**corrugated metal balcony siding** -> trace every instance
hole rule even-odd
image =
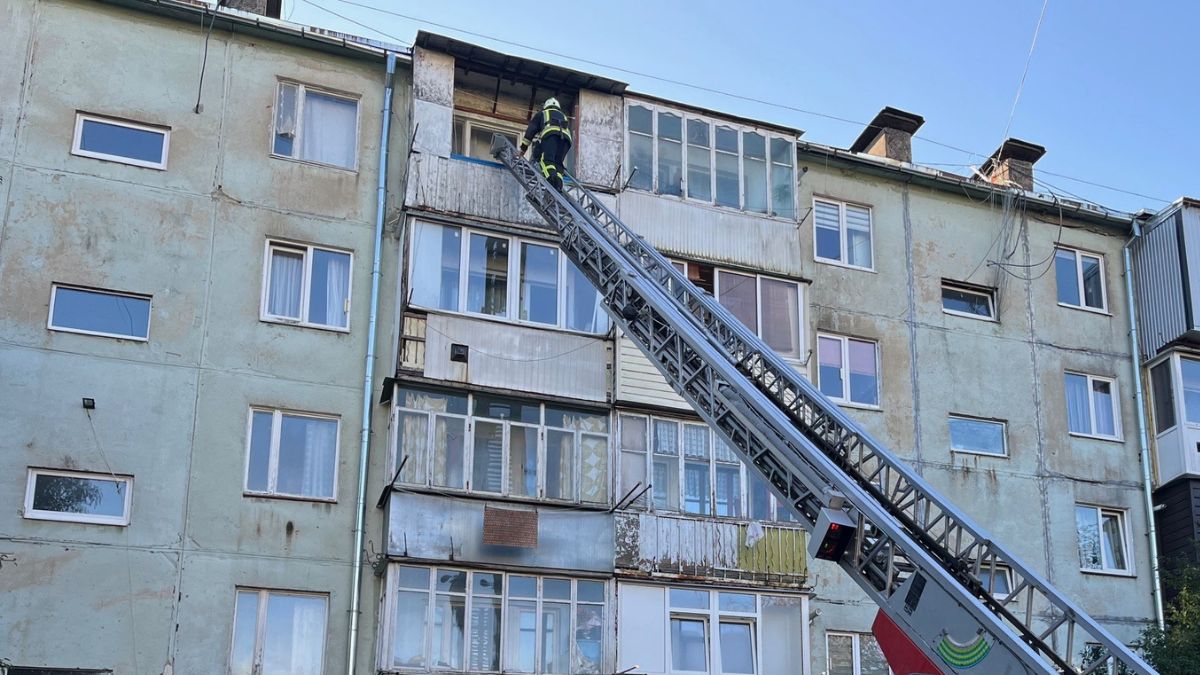
[[[1180,340],[1200,338],[1200,328],[1196,321],[1196,304],[1200,297],[1200,210],[1183,207],[1162,216],[1146,228],[1142,237],[1135,241],[1132,250],[1135,291],[1141,340],[1141,358],[1153,358],[1165,346]]]

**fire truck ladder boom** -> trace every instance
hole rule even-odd
[[[708,294],[699,289],[580,183],[570,182],[563,194],[553,189],[533,165],[521,157],[507,138],[494,135],[491,152],[514,176],[531,204],[560,235],[560,248],[598,290],[605,310],[694,410],[726,440],[747,466],[755,468],[810,533],[828,523],[830,513],[853,528],[853,540],[836,561],[933,663],[946,673],[1068,673],[1074,675],[1120,672],[1154,675],[1153,669],[1082,610],[1004,548],[849,417]],[[993,594],[991,584],[998,570],[1011,570],[1012,582],[1007,594]]]

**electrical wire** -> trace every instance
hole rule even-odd
[[[869,123],[840,116],[732,92],[575,56],[437,22],[352,0],[334,0],[342,4],[361,8],[402,19],[504,44],[589,65],[734,99],[853,125],[866,128]],[[1043,173],[1104,189],[1165,203],[1171,201],[1065,175],[1042,170]],[[915,135],[915,140],[959,152],[974,158],[985,158],[986,154],[924,136]],[[359,26],[387,36],[411,47],[411,42],[402,40],[337,13],[311,0],[299,0]],[[979,163],[927,163],[921,165],[975,167]],[[1043,20],[1040,15],[1038,31]],[[1042,17],[1046,8],[1044,4]]]
[[[208,28],[205,33],[205,37],[203,45],[203,51],[202,62],[200,70],[197,97],[193,112],[197,114],[201,113],[201,101],[204,77],[206,70],[208,48],[210,39],[217,15],[217,11],[214,8],[209,24]],[[203,31],[204,16],[202,12],[200,19],[201,28]]]
[[[376,28],[359,22],[344,15],[334,11],[316,2],[309,0],[298,0],[305,4],[337,17],[362,28],[396,41],[400,44],[406,47],[412,47],[411,42],[380,30]]]
[[[1036,25],[1031,44],[1026,60],[1023,72],[1020,79],[1002,139],[1002,141],[1009,138],[1009,134],[1016,110],[1027,76],[1045,14],[1050,0],[1044,0],[1042,8]]]

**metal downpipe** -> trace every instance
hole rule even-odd
[[[1153,600],[1156,624],[1160,630],[1164,628],[1163,600],[1152,490],[1148,434],[1145,410],[1144,386],[1141,373],[1141,362],[1137,315],[1133,285],[1130,247],[1141,235],[1141,228],[1135,218],[1131,224],[1133,235],[1123,248],[1122,252],[1124,267],[1126,297],[1128,306],[1129,328],[1133,367],[1135,404],[1137,415],[1140,463],[1142,475],[1144,506],[1146,511]]]
[[[354,675],[356,671],[363,555],[367,476],[373,393],[373,371],[375,358],[381,267],[382,242],[385,217],[388,155],[392,111],[393,83],[397,56],[389,51],[386,58],[386,76],[380,144],[374,248],[371,281],[371,291],[362,403],[362,418],[355,521],[350,620],[348,638],[347,675]]]

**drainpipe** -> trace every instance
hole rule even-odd
[[[1137,413],[1139,452],[1142,475],[1144,506],[1146,512],[1151,570],[1152,590],[1156,623],[1160,630],[1164,628],[1163,602],[1157,541],[1157,530],[1154,516],[1147,422],[1145,412],[1145,400],[1141,370],[1141,364],[1135,300],[1133,285],[1130,247],[1141,235],[1141,228],[1136,218],[1130,223],[1134,234],[1122,249],[1129,322],[1129,331],[1133,362],[1135,406]]]
[[[388,146],[392,113],[393,83],[396,61],[396,54],[389,52],[386,58],[386,75],[379,159],[376,216],[369,316],[362,404],[362,419],[354,539],[354,556],[348,641],[347,674],[355,675],[356,667],[360,609],[361,579],[362,575],[367,476],[373,395],[373,371],[375,358],[380,283],[383,230],[385,218],[388,156]]]

